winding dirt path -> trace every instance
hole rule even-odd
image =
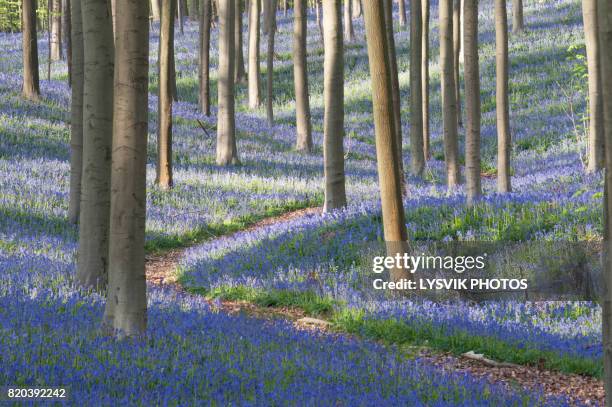
[[[464,372],[476,377],[486,378],[490,383],[503,383],[511,387],[517,386],[529,389],[541,389],[548,396],[566,395],[574,405],[604,405],[605,395],[602,381],[592,377],[546,370],[536,366],[496,366],[477,360],[434,351],[426,348],[420,348],[418,352],[420,356],[444,370]],[[245,313],[254,318],[270,319],[283,318],[292,321],[296,329],[306,329],[322,331],[332,335],[343,334],[333,331],[330,321],[307,317],[302,310],[278,307],[272,308],[261,307],[245,301],[230,301],[214,302],[201,298],[228,314]],[[179,248],[160,254],[146,256],[146,278],[150,284],[170,287],[179,292],[185,293],[184,289],[177,283],[174,272],[182,255],[189,248]],[[250,230],[288,221],[309,214],[320,213],[322,208],[306,208],[262,220],[245,229]]]

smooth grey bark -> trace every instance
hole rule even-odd
[[[179,31],[182,36],[184,33],[184,5],[182,1],[183,0],[175,0],[177,3],[176,11],[177,15],[177,19],[179,24]],[[162,1],[164,0],[159,0]]]
[[[315,5],[316,21],[317,25],[318,25],[321,36],[323,36],[323,29],[321,13],[321,0],[314,0]]]
[[[39,100],[40,96],[39,73],[38,50],[37,43],[36,16],[37,0],[22,0],[22,41],[23,63],[23,73],[22,94],[24,98],[35,101]]]
[[[62,25],[63,27],[62,34],[63,32],[64,41],[63,42],[66,48],[66,55],[68,78],[68,83],[71,87],[72,79],[72,37],[71,30],[72,32],[71,15],[71,0],[64,0],[62,4],[63,10],[63,21]]]
[[[260,0],[261,2],[262,13],[263,23],[261,27],[261,30],[264,35],[267,35],[268,31],[267,23],[268,21],[270,9],[269,11],[269,0]]]
[[[268,123],[271,127],[274,122],[273,102],[274,96],[274,48],[276,28],[276,9],[277,5],[276,0],[263,0],[268,2],[269,11],[267,14],[267,19],[266,23],[268,35],[267,52],[267,78],[266,87],[267,91],[266,102],[266,110]]]
[[[343,14],[344,22],[343,26],[344,28],[344,40],[347,42],[352,42],[355,36],[352,21],[352,0],[344,0],[344,16]]]
[[[158,106],[157,149],[158,154],[156,166],[156,182],[160,188],[165,190],[170,189],[173,185],[172,152],[172,133],[173,77],[172,62],[174,58],[173,52],[174,34],[174,27],[176,0],[161,0],[161,19],[159,41],[158,63],[159,83]]]
[[[152,17],[154,21],[160,21],[160,0],[150,0]]]
[[[480,144],[481,109],[480,96],[479,62],[478,47],[478,0],[465,0],[464,9],[464,52],[465,64],[464,68],[465,84],[466,128],[466,144],[465,142],[467,204],[472,205],[482,194],[480,173],[481,169]]]
[[[410,87],[411,107],[410,111],[411,117],[410,129],[411,151],[411,170],[412,174],[419,177],[422,176],[425,166],[425,160],[423,148],[423,114],[422,109],[423,105],[422,92],[422,74],[421,70],[422,54],[422,8],[421,0],[411,0],[410,3],[411,27],[410,26],[411,33],[410,38],[411,60],[416,62],[410,64]]]
[[[506,0],[495,0],[496,53],[496,116],[498,143],[497,187],[499,193],[511,192],[510,160],[511,144],[511,138],[509,122],[508,81],[508,44],[507,23]]]
[[[512,0],[513,16],[513,32],[515,33],[522,32],[524,29],[523,6],[523,0]]]
[[[324,211],[326,212],[346,206],[344,158],[343,140],[344,136],[344,72],[342,18],[342,7],[341,0],[327,0],[323,2],[324,50],[324,160],[325,194]]]
[[[61,23],[61,18],[62,14],[61,7],[61,0],[52,0],[51,3],[52,9],[48,11],[51,13],[51,59],[54,61],[58,61],[62,59],[61,32],[62,28]]]
[[[353,18],[358,18],[362,16],[362,7],[361,0],[352,0],[353,2],[352,8],[353,10]]]
[[[429,33],[430,11],[430,0],[422,0],[422,22],[423,26],[422,35],[422,57],[421,61],[422,83],[422,96],[423,148],[424,159],[427,160],[431,157],[430,149],[429,108]]]
[[[260,65],[259,61],[260,49],[260,10],[261,0],[250,0],[249,27],[249,41],[248,64],[248,89],[249,107],[252,109],[259,107],[261,103],[260,76]]]
[[[235,29],[234,38],[235,43],[234,47],[236,52],[235,61],[235,77],[234,79],[236,83],[241,83],[246,81],[246,73],[244,65],[243,42],[243,37],[242,33],[243,29],[242,18],[242,6],[241,8],[242,0],[237,0],[235,4],[236,8],[234,15],[235,20],[234,23],[234,31]]]
[[[107,284],[109,235],[111,158],[113,122],[113,90],[114,60],[114,43],[111,10],[108,0],[82,0],[81,5],[83,37],[84,61],[83,112],[83,146],[80,213],[79,226],[79,246],[77,260],[77,281],[82,287],[104,290]]]
[[[83,99],[84,77],[84,57],[83,40],[82,21],[81,0],[73,0],[71,3],[71,23],[72,28],[71,33],[72,54],[71,95],[71,134],[70,145],[71,149],[70,162],[71,173],[70,178],[69,206],[68,215],[69,221],[74,224],[78,223],[80,212],[81,186],[82,170],[83,138]]]
[[[462,7],[462,0],[454,0],[453,9],[453,37],[454,77],[457,108],[457,113],[458,127],[462,127],[461,90],[460,69],[461,41],[462,43],[461,28],[462,23],[461,18],[463,13],[461,9]]]
[[[604,178],[604,220],[603,243],[603,282],[604,290],[601,302],[602,306],[602,326],[604,382],[604,387],[606,395],[612,394],[612,238],[612,223],[609,219],[612,215],[612,201],[608,195],[612,187],[612,51],[610,47],[612,40],[612,3],[608,0],[599,0],[597,4],[597,11],[600,54],[602,85],[604,138],[606,167]],[[606,397],[606,406],[610,406],[610,397]]]
[[[109,281],[106,304],[102,327],[105,331],[120,337],[131,337],[145,335],[147,323],[147,304],[144,257],[146,200],[146,173],[147,151],[148,105],[149,0],[118,2],[116,25],[117,38],[116,45],[116,67],[114,85],[115,102],[114,107],[110,226],[109,263]]]
[[[394,31],[393,26],[394,23],[392,9],[393,11],[393,0],[383,0],[382,3],[384,19],[385,19],[386,46],[387,54],[391,77],[391,92],[396,143],[397,160],[399,165],[402,190],[403,194],[407,191],[404,172],[403,153],[403,142],[401,118],[401,103],[396,52],[395,47]]]
[[[588,80],[589,122],[587,171],[592,172],[597,171],[603,168],[605,164],[605,160],[603,130],[603,118],[602,116],[603,104],[601,88],[601,68],[599,63],[600,55],[598,36],[597,11],[597,0],[582,0],[582,5],[584,26],[588,73]]]
[[[307,0],[294,0],[294,20],[293,43],[293,64],[294,82],[296,105],[296,131],[297,135],[296,144],[296,149],[299,151],[311,152],[313,147],[311,117],[309,99],[307,57]]]
[[[405,0],[396,0],[398,1],[399,19],[399,23],[400,27],[404,27],[405,26],[407,22],[406,13]]]
[[[234,72],[234,59],[235,55],[234,44],[234,30],[233,26],[234,18],[234,0],[218,0],[219,30],[219,43],[218,47],[219,53],[218,82],[218,109],[217,132],[216,161],[218,165],[223,165],[238,164],[239,162],[237,151],[235,129]]]
[[[207,116],[211,115],[210,106],[210,40],[211,18],[211,0],[202,0],[200,8],[200,33],[199,72],[199,98],[200,110]]]
[[[439,0],[439,6],[440,56],[442,95],[442,105],[444,136],[444,147],[447,178],[447,186],[452,189],[460,183],[460,174],[458,150],[458,129],[456,95],[456,90],[454,80],[453,26],[452,9],[453,11],[453,0]]]
[[[381,2],[364,1],[364,16],[370,72],[372,80],[372,96],[376,143],[377,163],[382,211],[384,238],[387,244],[388,254],[393,255],[397,248],[401,248],[407,240],[407,234],[402,197],[402,183],[399,166],[395,133],[393,115],[393,107],[391,91],[392,83],[392,74],[388,58],[387,42],[387,35],[388,27]],[[409,277],[406,270],[392,269],[391,278],[395,281]]]

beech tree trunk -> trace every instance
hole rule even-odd
[[[410,112],[411,116],[411,129],[410,133],[411,147],[411,171],[414,176],[422,176],[425,165],[425,161],[423,149],[423,114],[422,107],[423,103],[422,96],[422,68],[420,63],[422,62],[422,19],[421,0],[411,0],[410,4],[411,26],[410,44],[411,53],[410,60],[416,62],[410,64],[410,84],[411,106]]]
[[[398,0],[399,18],[399,23],[400,27],[404,27],[405,26],[407,21],[406,14],[405,0]],[[412,9],[412,4],[411,7]]]
[[[343,140],[344,136],[344,72],[342,18],[342,7],[341,0],[327,0],[323,2],[324,48],[324,160],[325,194],[324,212],[346,206],[344,158]]]
[[[248,87],[249,107],[252,109],[259,107],[261,104],[260,77],[260,66],[259,62],[260,46],[260,10],[261,0],[250,0],[249,27],[249,41],[248,64]]]
[[[48,11],[51,13],[51,59],[54,61],[58,61],[62,58],[61,35],[61,18],[62,14],[61,7],[61,0],[51,0],[52,9]]]
[[[460,183],[460,175],[458,151],[458,129],[456,95],[454,76],[453,28],[452,9],[453,11],[453,0],[439,0],[440,59],[442,91],[442,105],[444,136],[444,146],[447,177],[447,186],[452,189]]]
[[[407,234],[402,197],[402,183],[399,166],[394,125],[391,89],[392,75],[388,60],[387,37],[386,32],[388,28],[381,3],[373,1],[364,1],[364,15],[370,72],[372,80],[372,96],[376,141],[377,163],[381,198],[384,236],[387,246],[388,254],[392,255],[402,249],[407,239]],[[391,271],[391,278],[395,281],[408,277],[407,271],[396,269]]]
[[[264,35],[267,35],[268,31],[267,23],[269,18],[270,7],[269,6],[269,0],[259,0],[263,3],[261,4],[262,10],[263,23],[261,29],[261,30]]]
[[[320,1],[322,0],[314,0],[315,4],[316,22],[319,28],[319,30],[322,37],[323,35],[323,28],[321,14],[321,6]]]
[[[242,10],[241,6],[242,2],[241,0],[237,0],[235,5],[236,7],[234,26],[235,31],[234,35],[236,55],[235,60],[235,79],[234,77],[236,83],[241,83],[246,81],[246,73],[244,65],[243,44],[243,37],[242,32],[243,28],[242,19]]]
[[[73,64],[72,62],[71,91],[71,137],[70,144],[71,148],[70,165],[71,170],[70,181],[69,204],[68,217],[70,222],[76,224],[80,216],[80,211],[83,147],[83,103],[84,81],[84,57],[81,0],[75,0],[71,2],[71,16],[72,28],[71,32],[72,54]]]
[[[354,31],[352,21],[352,0],[344,0],[344,38],[346,42],[352,42],[354,39]]]
[[[353,7],[353,18],[358,18],[362,16],[362,7],[361,0],[352,0],[353,2],[352,9]]]
[[[133,0],[118,3],[117,19],[116,66],[114,85],[115,102],[114,111],[110,230],[109,261],[109,285],[103,323],[103,329],[120,337],[145,335],[147,323],[147,305],[144,258],[146,199],[146,172],[147,150],[148,108],[149,0]]]
[[[457,113],[458,127],[462,127],[461,95],[460,68],[461,42],[462,40],[461,33],[461,29],[462,21],[461,23],[462,9],[461,11],[462,0],[454,0],[453,9],[453,38],[454,74],[455,88],[457,107]]]
[[[386,47],[389,66],[391,75],[391,91],[396,142],[397,147],[396,152],[398,155],[397,160],[400,167],[400,175],[401,179],[402,193],[406,193],[406,184],[404,172],[403,153],[403,142],[401,118],[401,104],[396,53],[395,48],[394,31],[393,26],[394,22],[392,10],[393,10],[393,0],[383,0],[382,3],[384,19],[385,19]]]
[[[430,0],[422,0],[422,21],[423,25],[422,36],[422,57],[421,61],[422,83],[422,92],[423,136],[423,151],[424,159],[427,160],[431,157],[430,146],[429,112],[429,32],[430,10]]]
[[[587,171],[592,172],[597,171],[603,168],[605,164],[605,159],[603,129],[603,118],[602,116],[603,104],[601,88],[601,68],[599,63],[600,55],[598,36],[597,11],[597,0],[582,0],[582,5],[588,70],[589,118],[588,153],[588,164]]]
[[[172,107],[173,103],[172,86],[173,75],[172,62],[174,58],[173,52],[174,34],[174,23],[176,0],[161,0],[161,21],[160,28],[158,61],[159,75],[158,114],[158,156],[156,170],[156,182],[160,188],[166,190],[171,188],[173,184],[172,155]]]
[[[479,66],[478,43],[478,0],[465,0],[464,9],[464,29],[465,85],[466,120],[466,141],[465,145],[466,169],[466,187],[468,205],[472,205],[481,196],[481,183],[480,174],[481,170],[480,147],[480,132],[481,116],[480,93]]]
[[[299,151],[311,152],[313,146],[308,84],[307,53],[307,0],[294,0],[293,64],[295,94],[296,102],[296,130],[297,134],[296,149]]]
[[[604,291],[602,299],[602,328],[603,350],[604,380],[604,387],[606,395],[612,394],[612,239],[612,223],[609,219],[612,215],[612,201],[608,195],[612,187],[612,51],[609,46],[612,42],[612,5],[609,0],[599,0],[597,4],[597,13],[599,37],[601,79],[602,77],[603,119],[606,169],[604,180],[604,210],[603,281]],[[609,397],[606,397],[606,404],[609,405]]]
[[[160,21],[160,5],[159,0],[150,0],[151,8],[151,13],[154,21]]]
[[[35,101],[39,100],[40,96],[39,75],[38,50],[37,44],[36,17],[37,0],[22,0],[22,31],[23,65],[23,80],[22,93],[24,98]]]
[[[114,59],[114,45],[112,19],[108,0],[83,0],[81,5],[82,17],[84,59],[83,114],[83,145],[80,216],[79,227],[79,247],[77,259],[77,281],[82,287],[104,290],[107,284],[109,236],[111,159],[113,122],[113,91]]]
[[[200,44],[199,67],[199,97],[200,109],[206,116],[210,116],[210,67],[210,40],[211,18],[211,0],[202,0],[200,10],[201,14],[200,25]]]
[[[267,92],[266,105],[267,119],[270,126],[272,126],[274,121],[273,106],[274,86],[274,47],[276,27],[276,9],[277,5],[276,0],[263,0],[268,2],[268,7],[269,9],[266,24],[268,28],[267,67],[267,84],[266,82]]]
[[[218,165],[239,164],[236,142],[235,131],[234,70],[234,59],[235,55],[234,44],[234,0],[218,0],[219,26],[219,38],[218,99],[217,143],[216,160]]]
[[[513,16],[513,32],[516,33],[522,32],[524,29],[523,6],[523,0],[512,0]]]
[[[507,23],[506,0],[495,0],[496,53],[496,115],[498,142],[498,153],[497,184],[498,192],[503,193],[511,191],[510,167],[511,136],[509,122],[508,89],[508,46]]]
[[[63,14],[63,32],[63,42],[66,49],[66,55],[68,78],[68,83],[71,87],[71,78],[72,56],[71,33],[72,29],[71,24],[71,0],[63,0],[62,6]]]

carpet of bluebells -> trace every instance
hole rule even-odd
[[[98,333],[104,298],[74,288],[76,228],[67,222],[69,171],[69,93],[65,64],[53,63],[50,81],[46,80],[47,41],[40,39],[42,103],[21,100],[21,39],[19,34],[0,34],[0,267],[0,385],[68,386],[74,404],[190,405],[210,402],[217,405],[565,405],[565,400],[545,399],[541,394],[492,385],[464,374],[440,370],[398,348],[363,340],[298,331],[283,322],[265,322],[243,316],[229,316],[208,305],[200,297],[149,287],[149,328],[147,340],[114,342]],[[345,139],[348,209],[325,215],[312,215],[203,243],[189,249],[179,265],[180,279],[189,289],[243,286],[260,289],[312,290],[366,313],[366,319],[398,319],[408,324],[425,325],[449,334],[465,333],[569,357],[600,361],[600,308],[591,304],[500,304],[470,305],[369,301],[357,285],[351,261],[364,244],[382,239],[367,58],[362,20],[355,20],[356,41],[345,46]],[[601,175],[585,175],[582,162],[586,143],[566,113],[569,94],[578,115],[586,109],[582,90],[570,87],[574,62],[568,59],[568,48],[584,43],[579,0],[525,1],[526,33],[510,37],[511,85],[511,126],[514,138],[512,195],[496,196],[494,178],[483,179],[486,196],[474,209],[465,209],[462,189],[449,194],[442,183],[443,173],[436,11],[432,7],[431,122],[433,155],[424,180],[409,179],[409,193],[405,202],[409,234],[412,239],[516,240],[532,239],[593,240],[600,238]],[[281,210],[318,205],[322,196],[322,42],[314,18],[309,22],[309,62],[315,153],[309,156],[293,151],[295,139],[291,51],[292,13],[279,17],[274,79],[276,125],[268,126],[263,109],[250,111],[245,107],[246,86],[237,87],[238,148],[242,166],[222,168],[214,164],[214,115],[206,119],[197,110],[197,23],[188,21],[176,44],[178,102],[174,106],[174,140],[175,186],[169,193],[153,186],[155,155],[157,26],[151,36],[151,61],[147,237],[149,243],[197,235],[212,225],[225,225]],[[491,1],[481,2],[481,72],[483,107],[483,173],[495,166],[494,33]],[[396,31],[403,102],[408,100],[408,31]],[[216,28],[212,34],[212,95],[216,98]],[[409,109],[403,104],[405,156],[409,161],[407,141]],[[195,120],[203,120],[209,133],[202,131]]]

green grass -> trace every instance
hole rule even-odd
[[[210,299],[219,299],[229,301],[247,301],[261,307],[280,308],[288,308],[299,309],[308,315],[317,316],[328,316],[332,315],[334,310],[340,303],[329,298],[322,298],[312,291],[278,290],[272,290],[268,291],[242,286],[232,286],[234,287],[223,286],[212,290],[208,290],[201,288],[194,288],[188,289],[189,292],[202,295]]]
[[[265,219],[279,216],[286,213],[311,207],[320,206],[322,203],[322,197],[318,197],[312,200],[296,202],[291,202],[278,206],[273,206],[268,208],[262,213],[254,213],[238,217],[219,223],[215,223],[198,227],[186,233],[178,235],[153,235],[152,239],[145,242],[145,249],[147,253],[152,253],[159,254],[174,249],[188,247],[206,240],[237,232],[245,229]]]
[[[497,361],[506,362],[529,366],[537,366],[564,373],[585,375],[597,378],[603,377],[603,365],[591,360],[557,355],[553,352],[539,350],[527,347],[519,347],[492,337],[472,335],[466,332],[450,335],[443,329],[426,323],[413,325],[394,319],[380,320],[366,317],[362,310],[350,309],[344,304],[327,297],[322,297],[311,291],[277,290],[265,290],[242,286],[224,287],[211,290],[200,288],[188,288],[189,292],[205,296],[210,299],[219,299],[229,301],[246,301],[264,308],[291,308],[302,311],[307,315],[327,318],[332,324],[333,329],[338,332],[356,335],[363,338],[380,341],[386,344],[417,348],[422,347],[441,352],[449,352],[457,356],[469,351],[483,354]]]

